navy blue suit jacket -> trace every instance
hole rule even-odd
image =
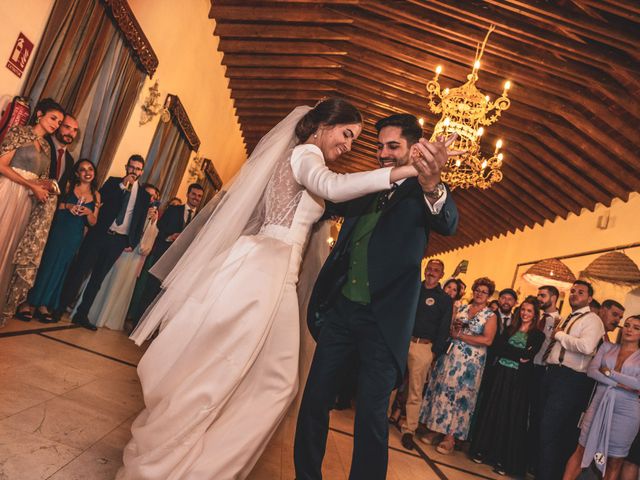
[[[119,187],[124,177],[109,177],[100,190],[102,206],[99,213],[97,223],[90,231],[93,235],[100,234],[106,234],[120,211],[124,198],[124,191]],[[128,234],[129,247],[135,248],[141,239],[150,203],[150,196],[143,187],[139,185]]]
[[[400,371],[404,372],[410,339],[414,324],[421,283],[421,265],[431,229],[443,235],[453,235],[457,229],[458,217],[457,209],[450,192],[438,216],[431,214],[426,205],[422,190],[416,178],[409,178],[400,185],[388,202],[371,236],[368,249],[368,272],[371,297],[371,309],[384,337],[396,360]],[[307,320],[312,335],[316,340],[325,317],[323,313],[332,306],[346,280],[348,268],[352,232],[360,217],[369,210],[377,195],[373,194],[338,205],[327,204],[327,212],[343,215],[345,219],[336,243],[318,276],[309,304]]]
[[[186,205],[175,205],[168,207],[158,222],[157,225],[159,232],[153,247],[153,254],[156,259],[161,257],[171,245],[173,242],[167,242],[166,238],[176,233],[182,232],[185,226],[184,216]]]

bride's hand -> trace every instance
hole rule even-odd
[[[391,177],[390,179],[392,183],[404,179],[417,176],[418,172],[413,165],[405,165],[403,166],[393,167],[391,171]]]

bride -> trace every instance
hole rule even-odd
[[[303,251],[313,224],[323,215],[324,199],[339,203],[389,188],[394,181],[417,175],[412,165],[350,174],[336,174],[327,168],[324,161],[334,161],[349,150],[363,128],[360,111],[342,99],[329,98],[311,107],[297,107],[261,140],[226,192],[222,192],[198,215],[152,272],[163,279],[163,291],[132,336],[139,345],[160,326],[161,330],[141,360],[138,369],[146,407],[132,424],[132,438],[124,450],[123,467],[116,478],[141,480],[204,479],[243,479],[250,473],[297,392],[299,343],[300,339],[296,285]]]

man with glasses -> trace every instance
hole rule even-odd
[[[150,195],[140,185],[138,181],[144,170],[144,158],[139,155],[132,155],[126,165],[126,175],[122,177],[109,177],[100,190],[101,207],[96,225],[89,229],[76,258],[66,278],[61,297],[60,309],[57,313],[57,318],[73,303],[84,280],[90,275],[89,281],[82,295],[82,300],[73,318],[73,322],[90,330],[96,330],[95,325],[89,321],[88,313],[104,279],[123,251],[132,251],[138,244],[141,238],[146,217],[150,202]]]

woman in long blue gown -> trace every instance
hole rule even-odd
[[[49,235],[35,283],[28,296],[26,305],[21,306],[21,312],[36,307],[35,315],[42,323],[51,323],[55,321],[52,317],[50,311],[58,309],[61,290],[68,269],[83,239],[85,228],[96,224],[99,207],[99,195],[95,178],[95,167],[90,160],[81,159],[74,166],[74,183],[62,197],[52,224]]]

